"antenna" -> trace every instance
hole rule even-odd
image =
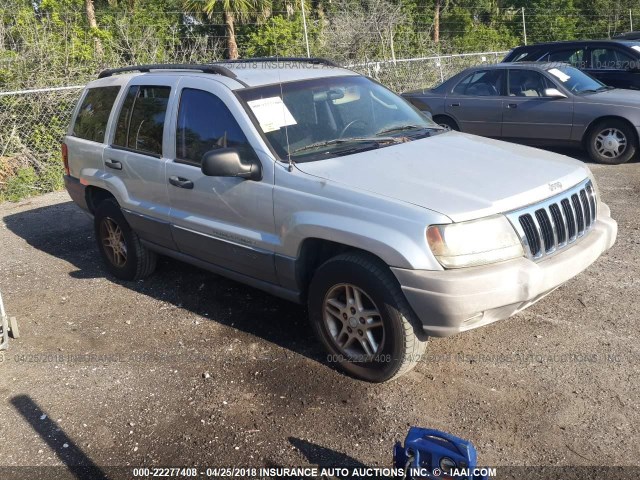
[[[293,171],[293,161],[291,157],[290,148],[290,144],[288,134],[288,127],[285,120],[284,124],[285,132],[285,137],[287,145],[288,169],[289,173]],[[278,73],[280,92],[282,101],[284,106],[284,96],[281,77],[281,71],[278,67]],[[276,62],[278,62],[279,55],[276,52]],[[284,118],[286,117],[284,107],[282,113]],[[277,42],[277,38],[275,39],[276,45],[276,50],[278,47]]]

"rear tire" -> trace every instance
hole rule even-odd
[[[426,347],[426,342],[422,342],[415,336],[414,327],[418,323],[400,288],[396,279],[386,265],[375,257],[359,253],[345,253],[330,259],[318,268],[314,275],[309,290],[308,301],[309,317],[314,331],[328,353],[328,361],[335,364],[349,375],[371,382],[385,382],[396,378],[412,370],[421,359]]]
[[[599,163],[614,165],[628,162],[636,154],[638,147],[638,143],[636,134],[630,126],[623,121],[614,119],[600,121],[591,128],[586,140],[586,148],[592,160]]]
[[[94,222],[95,234],[101,256],[109,272],[116,277],[123,280],[137,280],[147,277],[155,270],[157,259],[157,254],[143,246],[138,236],[130,227],[116,201],[110,199],[100,203],[96,209],[94,216]]]

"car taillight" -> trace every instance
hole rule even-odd
[[[62,142],[61,146],[63,165],[64,163],[64,169],[65,175],[70,175],[70,172],[68,158],[68,148],[66,144]]]

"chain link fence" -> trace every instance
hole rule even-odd
[[[31,195],[55,190],[62,187],[62,164],[60,158],[60,144],[82,86],[68,86],[55,88],[4,92],[0,92],[0,201],[15,200]],[[506,52],[484,52],[467,54],[435,56],[387,61],[373,61],[348,65],[349,68],[372,77],[397,92],[431,87],[468,67],[485,63],[498,63]]]
[[[60,159],[60,142],[67,126],[76,101],[82,86],[10,92],[0,92],[0,200],[16,200],[26,196],[52,191],[62,187],[62,167]]]
[[[467,68],[478,65],[499,63],[508,51],[495,51],[493,52],[486,52],[450,55],[431,56],[416,58],[381,61],[373,61],[349,65],[350,68],[367,75],[377,80],[398,93],[421,88],[431,88],[454,75]]]

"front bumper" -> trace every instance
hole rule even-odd
[[[524,257],[491,265],[444,271],[429,271],[392,268],[409,303],[422,323],[425,335],[442,337],[479,327],[508,317],[528,307],[587,268],[604,252],[614,244],[617,233],[617,222],[610,217],[610,209],[600,202],[597,222],[587,235],[566,250],[540,262],[534,262]]]

